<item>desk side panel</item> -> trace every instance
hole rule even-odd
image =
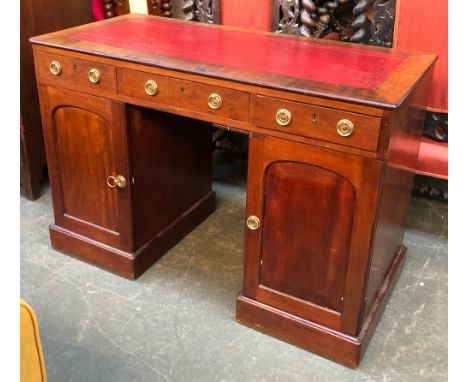
[[[415,164],[417,160],[425,113],[424,109],[426,104],[429,87],[432,74],[432,69],[424,77],[414,92],[401,107],[394,111],[384,113],[383,126],[389,132],[388,139],[388,149],[383,186],[373,244],[373,253],[369,270],[366,293],[366,306],[362,319],[368,315],[374,301],[383,285],[386,275],[397,255],[403,242],[408,207],[412,192]]]

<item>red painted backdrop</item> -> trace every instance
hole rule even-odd
[[[252,29],[270,31],[271,19],[271,0],[221,0],[221,16],[222,24],[227,25]]]
[[[428,105],[430,110],[435,111],[444,112],[448,112],[448,0],[442,0],[432,1],[424,0],[400,0],[398,9],[394,43],[395,47],[408,50],[419,51],[424,51],[438,54],[438,60],[435,67],[433,80],[433,84]]]

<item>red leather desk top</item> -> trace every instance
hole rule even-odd
[[[125,20],[108,25],[100,26],[70,35],[71,39],[83,40],[116,47],[160,54],[208,64],[220,65],[233,68],[272,74],[357,88],[372,89],[382,82],[391,72],[405,60],[406,56],[401,54],[388,54],[359,49],[344,49],[340,46],[332,46],[306,41],[278,38],[266,35],[258,35],[247,32],[207,28],[195,23],[173,23],[163,19],[144,19]]]
[[[415,85],[435,61],[436,56],[431,54],[420,54],[392,49],[371,47],[353,44],[303,38],[163,18],[154,16],[130,14],[32,38],[35,49],[44,46],[112,59],[193,74],[198,76],[209,77],[307,95],[386,108],[394,108],[400,105]]]

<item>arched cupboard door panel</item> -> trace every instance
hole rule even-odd
[[[54,198],[55,223],[62,228],[108,245],[130,250],[132,246],[130,205],[131,197],[131,177],[128,156],[125,107],[122,103],[57,88],[40,86],[40,91],[48,94],[42,98],[42,113],[50,116],[44,119],[44,133],[47,149],[51,187]],[[118,186],[116,182],[117,175],[126,181]]]
[[[380,193],[380,182],[383,166],[382,162],[323,148],[275,138],[252,135],[249,144],[249,166],[246,214],[245,253],[245,265],[243,295],[284,312],[351,335],[355,335],[361,314],[366,278]]]
[[[263,236],[262,240],[260,285],[333,311],[341,312],[344,286],[355,207],[355,191],[353,186],[346,178],[327,169],[305,163],[280,161],[273,163],[267,167],[264,175]],[[314,207],[308,209],[306,205]]]
[[[118,219],[117,195],[106,186],[106,180],[109,175],[116,173],[115,158],[115,152],[112,127],[102,116],[91,111],[71,106],[62,106],[55,110],[52,117],[52,121],[56,146],[57,160],[61,175],[60,182],[60,189],[63,199],[63,214],[72,219],[95,225],[118,235],[119,230]]]

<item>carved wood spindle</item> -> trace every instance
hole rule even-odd
[[[102,0],[103,7],[104,11],[104,16],[107,20],[107,18],[111,18],[115,16],[114,9],[114,5],[113,0]]]
[[[196,11],[195,11],[198,21],[206,23],[213,23],[213,4],[212,0],[196,0]]]
[[[172,17],[172,5],[171,0],[162,0],[162,10],[161,15],[168,18]]]
[[[348,3],[351,0],[336,0],[328,3],[327,7],[330,9],[331,20],[330,21],[330,28],[340,36],[340,41],[349,41],[350,37],[347,31],[348,28],[344,26],[336,15],[336,10]]]
[[[300,19],[302,23],[301,27],[299,29],[300,35],[308,37],[312,37],[312,30],[316,28],[316,21],[313,19],[317,19],[316,12],[316,6],[312,0],[302,0],[302,6],[303,8],[300,14]]]
[[[376,0],[374,3],[374,8],[376,12],[371,22],[369,45],[392,47],[393,43],[393,33],[395,20],[396,4],[396,0]]]
[[[185,16],[184,19],[188,21],[195,21],[195,14],[194,10],[195,6],[194,0],[184,0],[184,4],[183,5],[182,10]]]
[[[161,0],[147,0],[148,14],[160,16],[162,8],[161,7]]]
[[[353,30],[353,34],[350,39],[351,42],[358,42],[356,43],[364,42],[368,33],[365,27],[369,22],[365,13],[366,10],[373,4],[375,0],[360,0],[353,9],[353,14],[355,18],[354,19],[351,25]]]
[[[281,0],[279,4],[279,20],[278,25],[277,32],[281,33],[292,34],[296,34],[298,27],[298,19],[300,11],[300,4],[299,0]]]

